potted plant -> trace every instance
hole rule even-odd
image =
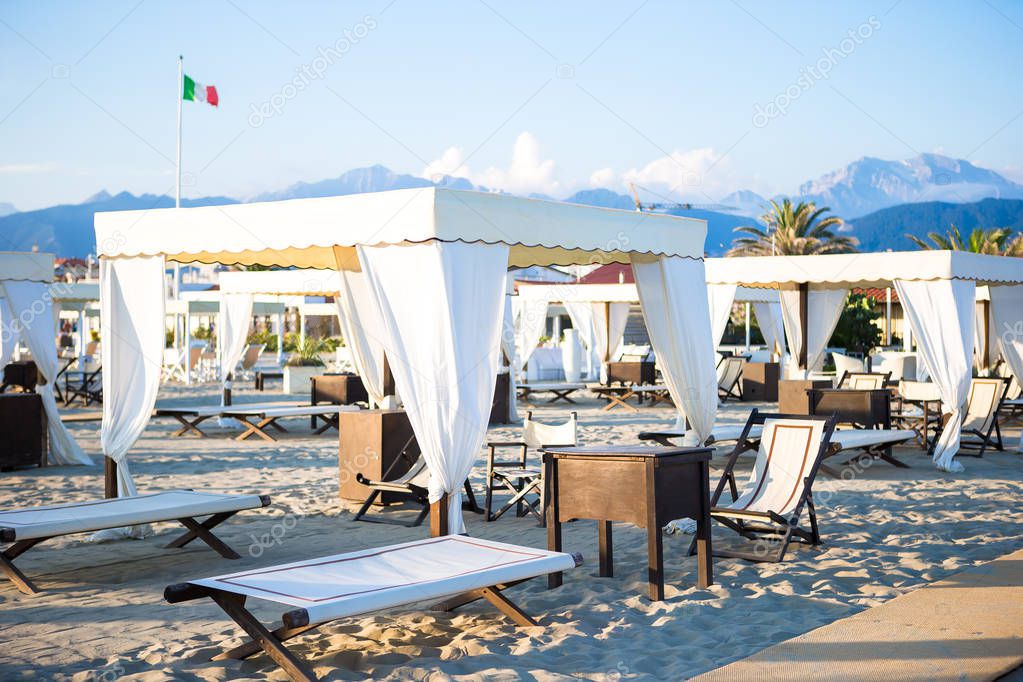
[[[324,365],[319,353],[323,350],[323,342],[319,340],[308,337],[303,342],[296,345],[296,349],[288,359],[283,370],[283,393],[294,394],[310,393],[310,379],[323,371]]]

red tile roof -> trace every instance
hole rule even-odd
[[[633,283],[635,282],[631,265],[627,264],[614,263],[605,265],[599,267],[580,279],[579,284],[606,284]]]

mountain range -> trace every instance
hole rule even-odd
[[[968,162],[935,154],[922,154],[911,159],[890,161],[866,157],[800,186],[794,198],[813,201],[847,220],[843,231],[859,239],[862,251],[913,248],[905,233],[923,237],[930,231],[944,232],[953,224],[965,232],[977,226],[1023,229],[1023,187],[991,170],[980,168]],[[173,207],[172,197],[145,194],[138,196],[125,192],[113,195],[103,191],[78,204],[68,204],[19,213],[9,204],[0,203],[0,249],[28,250],[34,247],[63,256],[83,257],[95,251],[92,214],[103,211]],[[329,196],[430,186],[491,191],[464,178],[444,176],[435,183],[421,177],[393,172],[382,165],[350,170],[336,178],[313,182],[298,182],[284,189],[251,197],[246,201],[268,201]],[[669,213],[708,220],[707,253],[720,256],[730,246],[736,227],[755,223],[770,201],[755,192],[741,189],[722,198],[716,210],[701,207],[659,209]],[[635,206],[632,196],[606,188],[584,189],[562,199],[567,202],[629,210]],[[218,196],[183,200],[185,206],[239,203],[238,199]],[[551,200],[549,196],[535,194],[529,196]]]

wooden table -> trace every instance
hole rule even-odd
[[[255,372],[255,377],[254,382],[256,390],[263,391],[265,388],[265,384],[268,379],[283,379],[283,370],[260,370]]]
[[[550,448],[544,450],[548,549],[561,552],[562,542],[561,522],[573,519],[594,519],[598,520],[599,576],[609,577],[613,574],[612,521],[631,523],[647,529],[649,597],[653,601],[664,599],[662,528],[668,521],[689,516],[697,521],[696,543],[698,552],[698,587],[705,588],[713,583],[709,486],[709,463],[713,450],[708,448],[633,446],[597,446]],[[553,588],[562,584],[561,572],[549,575],[548,584]]]

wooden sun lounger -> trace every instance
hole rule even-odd
[[[910,468],[906,464],[895,458],[891,453],[891,446],[902,444],[915,439],[918,435],[915,431],[908,429],[838,429],[833,432],[831,440],[831,448],[825,458],[829,458],[844,453],[855,450],[863,451],[855,459],[865,456],[885,461],[899,468]],[[829,466],[821,463],[820,470],[833,477],[841,477],[841,473]]]
[[[231,495],[181,490],[136,496],[20,509],[0,510],[0,542],[13,543],[0,554],[0,570],[25,594],[36,594],[40,590],[12,563],[16,558],[32,547],[46,540],[62,536],[165,521],[179,521],[188,531],[169,543],[165,548],[180,548],[199,538],[226,559],[238,559],[239,555],[211,532],[213,528],[240,511],[269,506],[270,498],[264,495]],[[209,517],[200,522],[199,517]]]
[[[705,441],[704,446],[718,446],[728,443],[738,443],[746,424],[727,424],[715,426],[710,437]],[[670,430],[642,432],[638,436],[640,440],[654,441],[661,445],[669,447],[677,446],[674,440],[684,438],[686,432],[672,429]],[[755,450],[759,447],[759,443],[763,428],[761,424],[753,424],[745,441],[747,450]]]
[[[240,405],[223,408],[221,414],[226,417],[231,417],[239,420],[246,426],[246,430],[234,438],[238,440],[244,440],[254,434],[267,441],[275,442],[275,438],[266,431],[271,427],[280,432],[287,432],[285,428],[278,423],[280,419],[296,417],[318,417],[324,420],[325,424],[313,432],[318,435],[331,428],[338,429],[339,413],[343,411],[358,411],[358,406],[336,405],[307,405],[283,407],[252,407]]]
[[[553,403],[559,400],[575,405],[575,401],[569,396],[576,391],[586,388],[585,384],[576,383],[538,382],[529,384],[521,384],[517,385],[518,397],[528,404],[530,395],[534,393],[551,393],[554,395],[546,401],[548,403]]]
[[[505,596],[502,591],[523,581],[581,565],[580,556],[460,536],[444,536],[341,554],[168,586],[163,594],[170,604],[209,597],[251,637],[251,641],[216,656],[214,660],[247,658],[263,651],[295,681],[316,680],[310,668],[284,645],[286,641],[331,621],[425,601],[444,600],[433,609],[447,611],[484,598],[519,626],[538,626],[537,622]],[[282,614],[282,625],[271,632],[244,605],[249,596],[290,607]]]
[[[223,416],[225,409],[236,408],[258,409],[269,408],[294,407],[302,406],[302,403],[270,402],[254,403],[229,406],[217,405],[191,405],[156,408],[153,413],[153,417],[171,417],[182,425],[180,429],[172,434],[173,437],[178,437],[188,433],[193,433],[199,437],[204,437],[208,435],[200,429],[199,425],[210,418]]]

